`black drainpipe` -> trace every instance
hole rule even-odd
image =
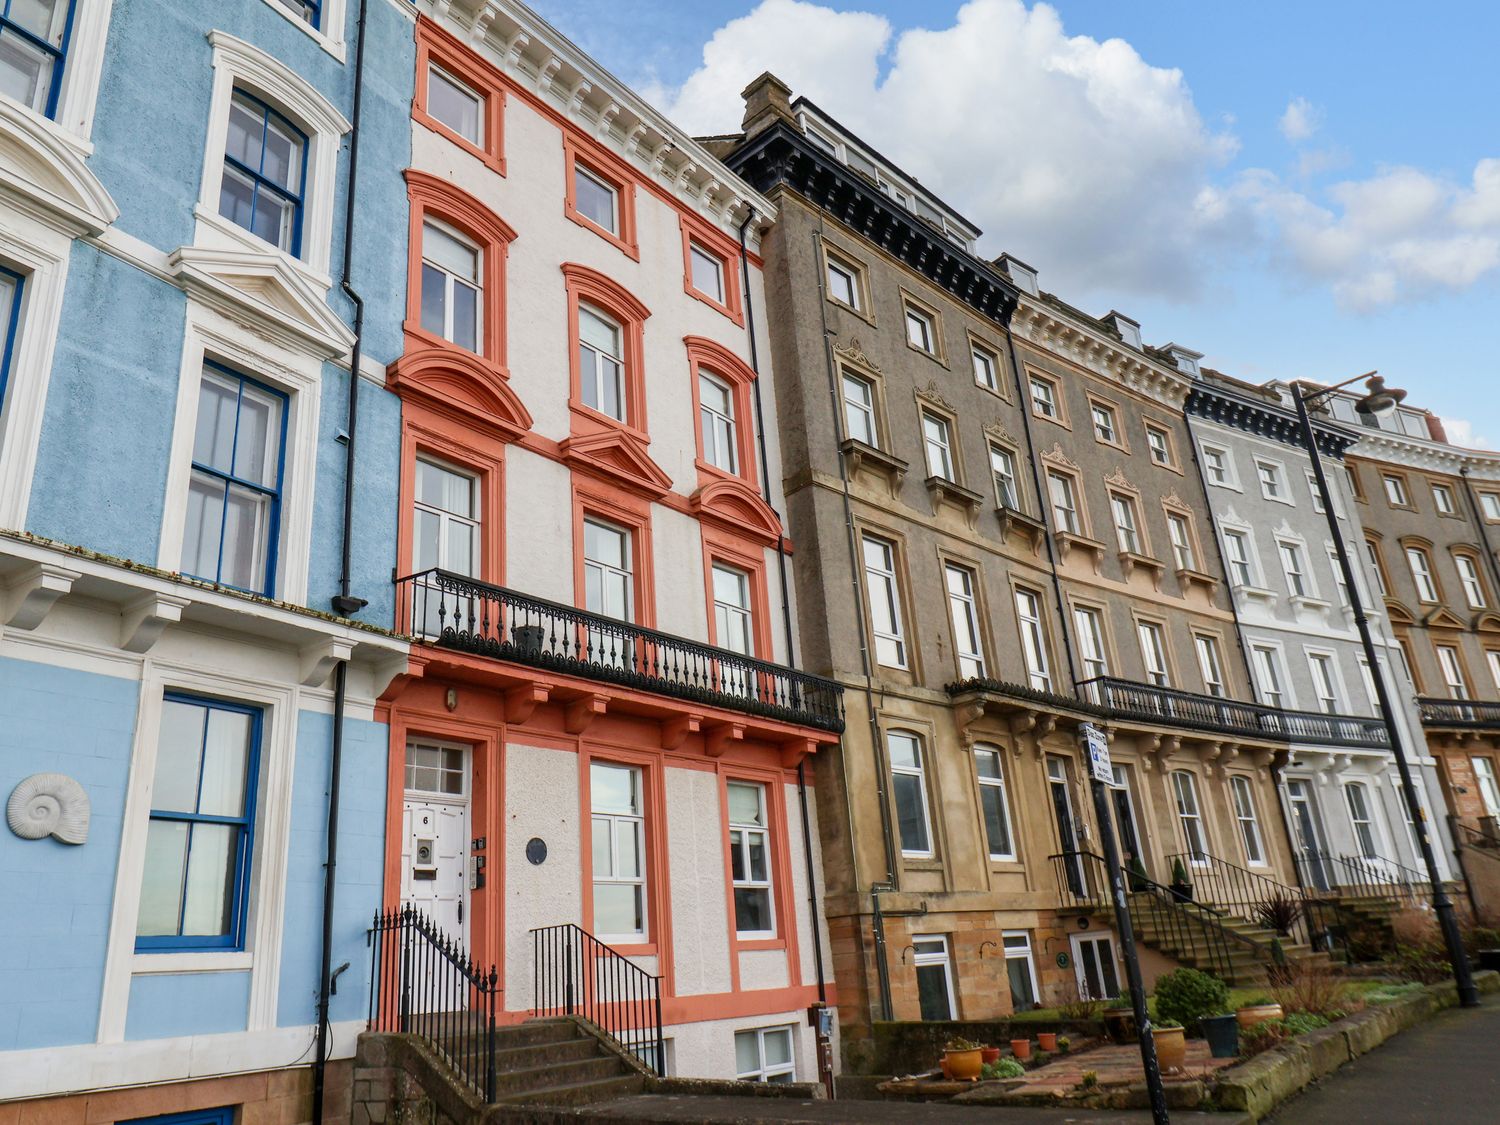
[[[369,603],[351,594],[352,515],[359,387],[365,302],[351,284],[359,134],[366,38],[367,0],[360,0],[357,33],[341,279],[341,289],[352,303],[354,340],[352,345],[346,425],[341,564],[338,595],[331,600],[334,608],[342,617],[354,616]],[[332,956],[342,753],[347,687],[347,660],[336,665],[326,835],[325,876],[324,881],[312,1119],[315,1125],[323,1124],[327,1057],[331,1028],[329,1006],[333,987]]]
[[[783,528],[777,539],[777,558],[786,662],[788,668],[796,669],[793,623],[790,610],[783,516],[775,509],[771,492],[762,398],[746,236],[747,229],[758,215],[751,206],[738,232],[741,255],[741,265],[750,365],[755,377],[752,383],[756,420],[756,433],[761,473],[763,499],[776,515],[779,528]],[[820,914],[815,877],[804,762],[800,759],[797,766],[798,791],[812,933],[819,1001],[826,1004],[826,985],[820,927]]]
[[[1464,464],[1459,470],[1468,504],[1489,569],[1496,597],[1500,597],[1500,564],[1491,546],[1486,523],[1476,498],[1469,466]]]

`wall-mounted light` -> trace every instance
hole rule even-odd
[[[456,710],[458,703],[457,690],[451,687],[447,689],[445,700],[445,706],[448,711],[452,712]]]

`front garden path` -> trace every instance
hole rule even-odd
[[[1144,1080],[1139,1044],[1122,1045],[1106,1045],[1057,1057],[1045,1065],[1027,1072],[1024,1082],[1009,1087],[1010,1094],[1048,1096],[1077,1092],[1085,1074],[1092,1073],[1100,1089],[1141,1084]],[[1215,1070],[1235,1064],[1239,1058],[1212,1059],[1207,1042],[1190,1038],[1186,1043],[1185,1065],[1181,1073],[1163,1075],[1168,1082],[1203,1078]]]

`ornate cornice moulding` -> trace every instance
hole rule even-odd
[[[1012,330],[1024,340],[1106,378],[1154,399],[1176,410],[1181,410],[1191,386],[1188,377],[1157,363],[1102,334],[1066,320],[1062,315],[1034,299],[1023,297],[1012,319]]]

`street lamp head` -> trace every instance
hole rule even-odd
[[[1389,417],[1408,393],[1401,389],[1386,387],[1383,378],[1373,374],[1366,382],[1367,394],[1356,402],[1355,408],[1358,413],[1379,418]]]

